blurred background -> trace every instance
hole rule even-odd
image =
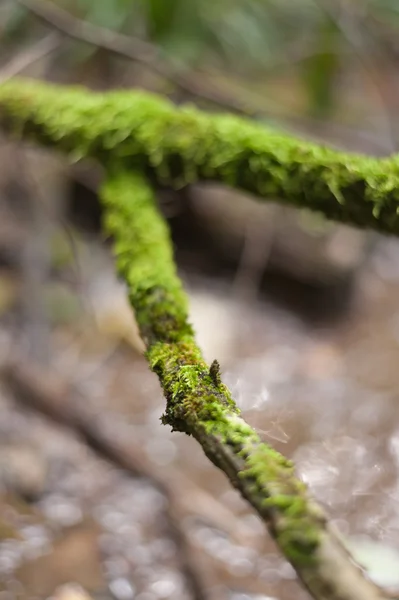
[[[116,279],[109,245],[100,232],[101,214],[96,191],[102,176],[95,165],[83,163],[71,167],[58,155],[0,138],[0,599],[102,600],[190,600],[286,600],[307,598],[257,518],[192,440],[159,424],[164,404],[157,380],[148,370],[123,285]],[[381,585],[398,587],[399,420],[397,411],[399,382],[399,241],[327,222],[321,216],[258,201],[229,189],[209,184],[159,192],[159,204],[171,227],[179,269],[190,297],[192,319],[207,361],[219,358],[222,372],[246,418],[267,442],[295,460],[299,472],[339,529],[371,568],[374,579]],[[177,103],[193,102],[205,110],[241,113],[277,128],[343,149],[380,156],[399,151],[399,2],[393,0],[1,0],[0,5],[0,82],[19,74],[65,84],[78,83],[94,89],[142,88],[166,95]]]

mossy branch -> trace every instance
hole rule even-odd
[[[120,91],[104,93],[94,93],[82,88],[63,88],[26,80],[14,80],[0,86],[0,123],[17,135],[67,152],[74,161],[88,155],[106,163],[118,161],[127,168],[136,167],[146,170],[159,183],[180,187],[196,181],[213,180],[244,190],[264,199],[272,199],[322,212],[328,218],[399,235],[399,157],[379,159],[344,153],[306,142],[237,116],[207,114],[189,106],[178,108],[165,99],[145,92]]]
[[[322,211],[327,217],[399,235],[399,195],[398,162],[396,158],[381,160],[344,154],[281,135],[238,117],[205,114],[193,108],[176,108],[166,100],[141,92],[118,92],[95,94],[83,89],[62,88],[26,81],[13,81],[0,86],[0,123],[17,137],[67,152],[72,161],[87,157],[97,158],[105,167],[109,177],[101,191],[105,212],[105,228],[113,237],[118,269],[128,284],[130,298],[147,350],[146,355],[152,369],[159,377],[167,402],[163,422],[196,438],[212,462],[226,473],[232,483],[253,506],[311,594],[319,600],[375,600],[389,597],[364,577],[327,521],[323,511],[310,497],[305,485],[295,476],[293,464],[260,439],[256,432],[242,419],[229,391],[222,382],[217,361],[208,368],[196,343],[187,314],[187,300],[176,271],[167,225],[159,214],[147,176],[157,183],[181,186],[200,180],[216,180],[242,189],[267,199],[276,198],[295,205]]]
[[[222,383],[217,361],[208,368],[195,341],[194,334],[187,315],[187,300],[176,272],[167,225],[158,212],[153,192],[144,175],[138,172],[118,171],[110,174],[101,191],[101,197],[105,207],[105,228],[113,237],[117,268],[128,285],[129,295],[147,351],[146,355],[151,368],[158,376],[167,401],[163,422],[196,438],[211,461],[225,472],[231,482],[253,506],[266,524],[271,534],[314,598],[334,600],[373,600],[384,598],[384,594],[364,577],[362,572],[350,559],[349,555],[327,522],[324,512],[310,497],[305,484],[295,476],[293,464],[267,444],[261,441],[255,431],[242,419],[227,387]]]

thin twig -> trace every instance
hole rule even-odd
[[[340,18],[336,11],[336,3],[331,4],[330,0],[316,0],[317,3],[327,16],[335,25],[352,48],[360,63],[372,84],[380,110],[381,121],[384,127],[384,135],[389,152],[394,152],[397,150],[396,119],[391,113],[389,106],[389,101],[377,77],[378,68],[368,57],[360,32],[352,27],[350,21]]]
[[[107,50],[107,51],[120,57],[135,61],[160,71],[154,61],[159,61],[159,52],[157,48],[151,44],[146,42],[93,24],[75,17],[65,10],[53,3],[47,0],[17,0],[18,3],[46,24],[57,30],[62,34],[79,41]]]
[[[32,65],[53,52],[60,46],[62,39],[58,33],[53,32],[39,41],[34,45],[22,51],[10,60],[4,68],[0,70],[0,83],[4,83],[6,81],[19,74]]]
[[[150,43],[120,33],[116,33],[107,29],[76,18],[66,11],[47,0],[17,0],[19,4],[23,6],[38,18],[63,34],[69,37],[103,49],[121,58],[131,60],[146,66],[163,78],[169,80],[179,89],[191,95],[196,96],[220,106],[237,112],[246,113],[251,112],[245,103],[232,98],[227,100],[223,93],[210,83],[205,86],[203,80],[199,81],[197,74],[183,72],[170,57],[166,57],[160,49]]]
[[[254,109],[247,100],[238,98],[228,93],[198,72],[182,71],[181,65],[169,55],[153,44],[133,36],[129,36],[105,28],[76,17],[48,0],[16,0],[40,20],[65,35],[69,37],[107,51],[121,58],[133,61],[145,66],[158,75],[174,84],[177,88],[191,96],[208,101],[218,106],[241,114],[252,115],[259,112]],[[295,45],[290,52],[282,55],[282,60],[274,61],[266,67],[274,70],[300,62],[305,61],[318,53],[312,46],[302,49]]]

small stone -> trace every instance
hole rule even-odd
[[[42,496],[45,488],[48,471],[48,464],[44,456],[37,447],[28,445],[5,444],[0,447],[0,486],[29,500],[36,500]]]
[[[134,597],[135,593],[135,588],[128,579],[121,577],[115,579],[109,584],[109,588],[114,597],[118,600],[129,600]]]
[[[247,558],[241,557],[243,558],[236,558],[232,556],[230,561],[229,561],[227,566],[230,573],[233,575],[240,577],[245,577],[250,575],[254,571],[254,566],[252,562]]]
[[[90,596],[85,591],[82,587],[76,584],[66,584],[56,589],[56,590],[49,600],[92,600]]]
[[[162,576],[158,580],[153,582],[151,586],[151,591],[160,599],[174,597],[181,591],[182,583],[179,577],[173,573]]]
[[[53,494],[46,497],[40,504],[40,508],[46,517],[52,521],[63,527],[69,527],[75,525],[81,521],[83,517],[82,509],[78,506],[76,502],[68,498],[57,494]]]

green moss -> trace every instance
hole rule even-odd
[[[316,559],[315,552],[318,546],[325,518],[321,509],[310,501],[305,484],[294,476],[294,465],[266,444],[258,444],[254,447],[251,443],[250,447],[245,445],[243,451],[246,455],[245,468],[240,472],[240,477],[251,481],[256,490],[251,493],[260,498],[259,512],[267,518],[271,511],[276,515],[274,522],[274,534],[279,544],[283,549],[285,554],[294,564],[311,565]]]
[[[212,363],[209,370],[210,375],[212,380],[215,384],[216,385],[220,385],[221,383],[221,374],[219,362],[218,362],[216,358]]]
[[[192,107],[176,108],[167,100],[145,92],[120,91],[95,94],[82,88],[62,88],[31,81],[17,80],[0,85],[0,119],[15,135],[64,150],[73,161],[85,156],[94,157],[106,165],[115,160],[123,168],[139,167],[151,172],[156,181],[179,187],[198,180],[215,180],[247,191],[265,199],[271,198],[324,213],[329,218],[399,235],[399,156],[382,160],[344,153],[306,142],[291,136],[280,134],[257,123],[236,116],[206,114]]]
[[[215,397],[221,402],[234,407],[230,394],[221,381],[215,381],[195,342],[192,328],[188,320],[188,302],[177,275],[167,226],[157,209],[153,193],[144,176],[136,172],[127,173],[118,171],[107,180],[100,193],[105,207],[104,227],[114,237],[114,250],[118,271],[127,282],[129,295],[143,339],[147,347],[147,356],[150,366],[158,375],[162,383],[168,403],[165,419],[174,427],[178,428],[182,411],[186,405],[188,414],[195,405],[195,411],[212,410],[202,398]],[[179,414],[177,418],[175,413],[177,406]]]
[[[218,423],[220,416],[226,407],[233,411],[238,411],[227,388],[221,383],[215,384],[193,338],[184,342],[170,344],[156,343],[148,349],[147,355],[151,368],[159,376],[167,401],[167,406],[163,420],[174,428],[195,434],[195,429],[200,421],[204,424],[209,421]]]
[[[177,109],[167,102],[149,94],[124,92],[92,94],[80,89],[63,90],[35,83],[13,82],[0,87],[0,114],[17,135],[33,139],[68,152],[74,160],[83,156],[96,157],[108,168],[109,176],[101,191],[105,212],[104,228],[113,236],[117,269],[127,283],[129,295],[147,351],[146,355],[151,368],[158,376],[167,401],[163,422],[196,437],[211,460],[228,473],[234,483],[271,526],[272,532],[288,558],[298,567],[312,563],[322,534],[323,516],[308,498],[306,488],[294,475],[293,464],[268,445],[261,442],[257,434],[241,417],[228,389],[221,381],[220,368],[216,360],[210,367],[205,363],[188,319],[187,299],[177,274],[167,225],[159,214],[152,190],[143,173],[149,170],[156,181],[182,185],[198,179],[216,179],[266,197],[278,195],[287,201],[323,210],[329,216],[397,231],[397,168],[393,160],[385,174],[385,162],[341,154],[296,140],[235,117],[206,115],[192,108]]]
[[[104,227],[114,238],[114,251],[119,272],[127,282],[131,303],[135,307],[137,320],[146,345],[156,341],[177,342],[192,338],[193,332],[187,318],[187,300],[176,272],[167,226],[158,212],[152,191],[147,184],[144,177],[136,172],[128,173],[121,172],[109,179],[102,189],[101,196],[106,208],[105,214]]]

